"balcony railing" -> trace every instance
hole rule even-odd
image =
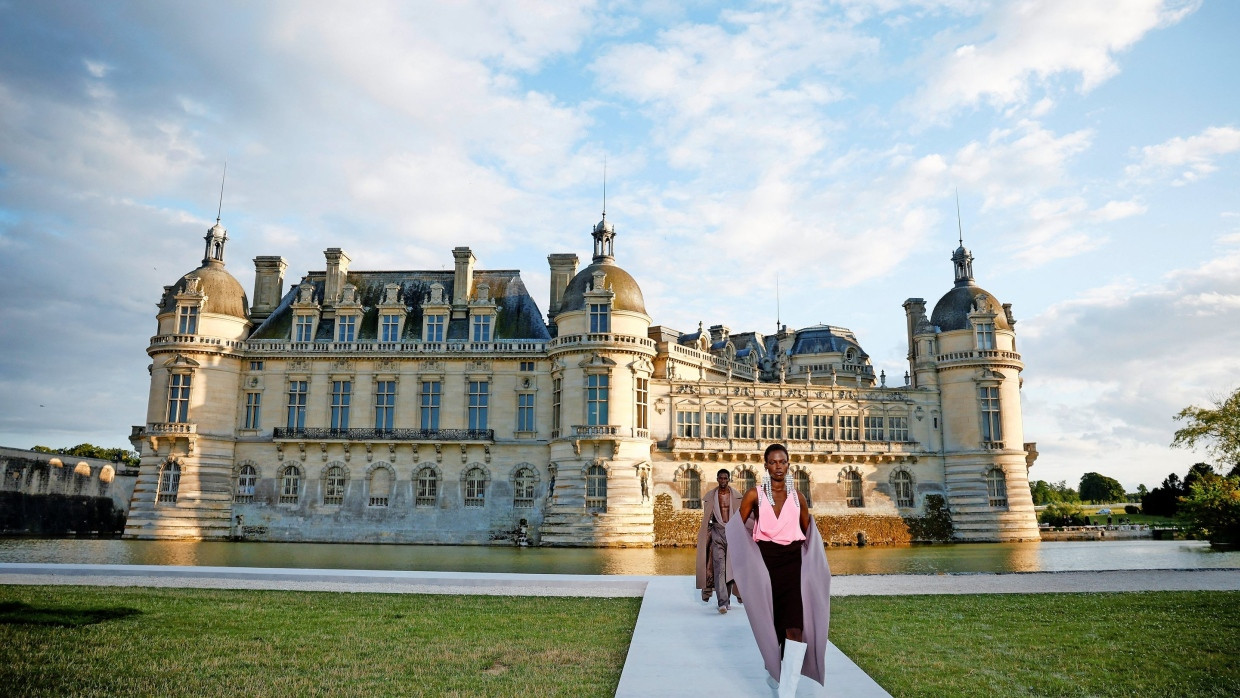
[[[480,441],[494,441],[494,430],[446,429],[384,429],[362,428],[339,429],[323,428],[294,428],[276,427],[273,431],[273,438],[279,440],[356,441],[422,441],[445,442]]]
[[[544,353],[548,346],[547,342],[524,340],[503,340],[488,342],[472,342],[461,340],[452,340],[445,342],[384,342],[374,341],[352,342],[297,342],[282,339],[248,340],[243,347],[249,351],[267,353],[313,353],[332,354],[336,353],[413,354],[469,353],[490,354],[511,354]]]
[[[590,333],[586,334],[564,335],[550,341],[550,345],[552,349],[575,346],[626,345],[640,347],[652,351],[656,350],[655,342],[646,337],[631,335],[611,333]]]
[[[140,435],[149,436],[154,436],[174,434],[176,435],[191,434],[196,434],[196,423],[179,423],[149,423]]]
[[[620,425],[573,425],[574,435],[579,437],[588,436],[614,436],[618,435],[620,429]]]

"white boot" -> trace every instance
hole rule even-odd
[[[785,640],[784,654],[781,664],[780,679],[778,693],[779,698],[790,698],[795,697],[807,648],[806,643],[789,640]]]

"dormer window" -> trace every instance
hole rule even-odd
[[[380,331],[380,341],[387,343],[395,342],[399,341],[401,330],[400,325],[401,316],[396,314],[386,314],[381,316]]]
[[[996,348],[995,337],[995,327],[993,322],[978,322],[974,324],[977,348],[979,350],[993,350]]]
[[[313,342],[315,318],[311,315],[298,315],[295,317],[294,332],[294,341],[299,342]]]
[[[444,342],[446,320],[447,316],[443,314],[429,314],[425,316],[425,322],[424,341],[429,342]]]
[[[488,314],[478,314],[473,316],[472,321],[472,341],[477,342],[490,342],[492,334],[492,317]]]
[[[197,329],[198,313],[199,309],[197,305],[182,305],[178,307],[178,334],[197,334]]]
[[[349,343],[354,342],[356,338],[357,316],[353,315],[340,315],[337,319],[337,341],[343,343]]]
[[[589,306],[590,333],[606,333],[610,332],[610,305],[606,303],[591,303]]]

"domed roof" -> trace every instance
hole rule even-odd
[[[1010,325],[1000,303],[994,296],[975,284],[960,284],[953,288],[940,299],[935,306],[929,321],[943,332],[971,328],[968,316],[983,299],[995,314],[994,324],[997,329],[1011,330]]]
[[[171,287],[162,299],[161,313],[176,312],[176,296],[185,291],[191,277],[197,278],[198,289],[207,297],[200,312],[228,315],[244,319],[248,318],[248,299],[241,285],[224,267],[223,263],[211,260],[206,262],[200,267],[184,275]]]
[[[639,286],[630,274],[610,261],[602,261],[593,263],[581,270],[569,283],[565,290],[560,312],[584,310],[586,304],[584,294],[592,287],[594,272],[601,271],[605,273],[604,287],[616,294],[611,304],[614,310],[634,311],[646,314],[644,299]]]

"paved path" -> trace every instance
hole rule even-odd
[[[617,696],[663,696],[708,695],[714,697],[770,695],[756,645],[741,606],[722,616],[711,603],[702,603],[690,576],[608,576],[260,568],[0,563],[0,584],[136,586],[360,592],[617,597],[644,597],[617,691]],[[1189,590],[1240,590],[1240,569],[1212,570],[1147,570],[998,574],[891,575],[837,576],[832,581],[832,596],[871,595],[1017,593]],[[798,696],[885,696],[889,695],[831,644],[827,651],[827,689],[803,679]]]

